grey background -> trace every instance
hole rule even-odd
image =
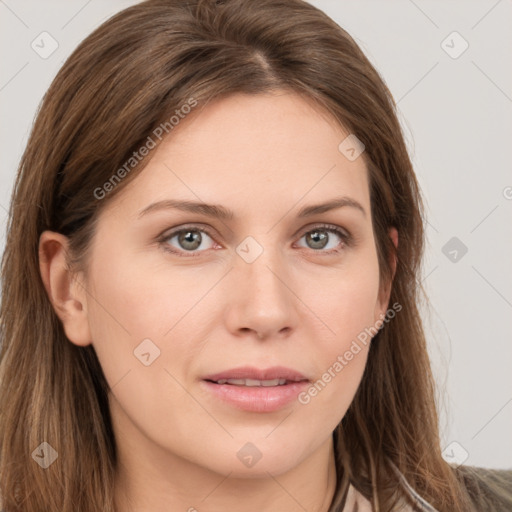
[[[512,356],[512,227],[511,219],[512,199],[511,147],[512,139],[512,51],[512,1],[390,1],[318,0],[312,1],[352,35],[382,75],[398,103],[399,115],[428,209],[428,243],[422,281],[430,300],[422,307],[438,389],[442,440],[447,461],[498,468],[512,468],[512,384],[510,380]],[[63,62],[80,41],[112,14],[137,2],[130,0],[53,0],[0,0],[0,53],[1,57],[0,92],[0,153],[3,161],[0,170],[0,251],[4,250],[7,210],[16,169],[41,98]],[[41,51],[51,49],[49,36],[39,36],[46,30],[59,46],[48,58],[42,58],[30,45],[39,45]]]

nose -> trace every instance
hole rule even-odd
[[[297,327],[299,316],[297,309],[300,302],[294,294],[290,274],[278,251],[270,248],[265,248],[260,256],[250,263],[241,257],[236,256],[233,270],[230,273],[229,289],[226,295],[226,323],[228,328],[236,337],[252,337],[259,339],[285,338],[291,334]]]

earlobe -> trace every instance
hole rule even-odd
[[[44,231],[41,235],[39,241],[39,264],[41,277],[49,299],[64,328],[67,338],[73,343],[80,346],[85,346],[91,343],[87,312],[86,294],[84,287],[78,280],[78,276],[72,274],[67,265],[68,238],[58,232]]]

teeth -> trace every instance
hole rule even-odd
[[[222,379],[217,381],[218,384],[228,384],[240,386],[257,387],[261,386],[266,387],[282,385],[286,385],[286,379],[261,380],[251,379]]]

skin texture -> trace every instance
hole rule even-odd
[[[156,151],[149,165],[102,211],[92,249],[87,281],[83,275],[71,276],[65,266],[66,237],[46,230],[40,240],[41,276],[70,342],[83,346],[93,343],[111,390],[110,404],[120,463],[115,491],[119,511],[276,511],[326,511],[334,491],[335,474],[332,432],[348,409],[362,377],[369,345],[361,350],[307,405],[295,400],[278,411],[263,413],[242,411],[213,397],[202,385],[203,376],[246,364],[259,368],[280,365],[297,370],[314,382],[349,348],[356,336],[381,318],[388,308],[388,293],[379,289],[379,270],[371,218],[367,170],[362,157],[350,162],[337,148],[348,133],[298,95],[282,92],[271,95],[235,95],[209,104],[201,113],[185,118]],[[153,202],[169,198],[218,204],[234,211],[234,219],[220,220],[200,214],[168,209],[155,211],[138,218],[138,213]],[[304,205],[317,204],[343,195],[359,202],[367,214],[350,206],[298,219],[297,213]],[[158,243],[159,236],[192,223],[195,229],[209,228],[211,233],[193,232],[203,240],[193,253],[174,236]],[[336,233],[324,232],[329,238],[325,249],[306,235],[325,222],[349,232],[353,241],[346,244]],[[160,349],[160,355],[147,367],[133,353],[147,337]],[[250,235],[264,251],[250,264],[237,253],[237,247]],[[248,468],[236,455],[248,441],[262,453],[260,461]],[[165,246],[181,252],[183,257],[165,251]]]

